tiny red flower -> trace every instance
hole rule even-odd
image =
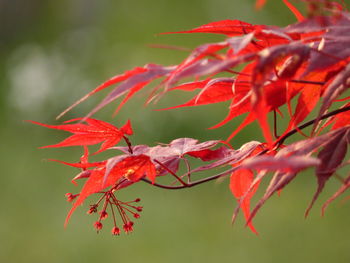
[[[103,220],[107,218],[108,217],[108,213],[104,210],[100,212],[100,219]]]
[[[121,232],[119,228],[117,227],[113,227],[111,232],[112,232],[113,235],[120,235],[120,231]]]
[[[99,221],[96,221],[94,224],[94,228],[98,231],[99,231],[103,228],[103,224]]]
[[[114,235],[120,235],[120,228],[118,228],[119,220],[117,217],[116,211],[118,212],[122,225],[123,229],[125,233],[129,233],[133,231],[133,227],[134,223],[130,219],[131,216],[136,219],[140,218],[140,214],[135,212],[139,210],[138,207],[133,205],[134,201],[125,202],[121,201],[116,198],[114,187],[108,191],[104,192],[102,196],[96,204],[90,205],[90,209],[88,210],[88,214],[96,213],[100,205],[103,206],[99,212],[100,215],[98,219],[94,224],[94,226],[98,231],[102,229],[102,223],[100,222],[108,217],[107,209],[109,209],[112,215],[114,227],[113,226],[112,233]]]
[[[71,193],[66,193],[65,195],[67,199],[68,202],[72,202],[78,195],[79,197],[79,194],[72,195],[74,194]]]

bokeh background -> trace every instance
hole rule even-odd
[[[232,228],[230,221],[235,202],[229,191],[227,179],[220,183],[209,183],[189,190],[167,191],[140,184],[121,193],[125,199],[141,198],[144,211],[135,225],[134,233],[117,237],[110,236],[110,226],[97,235],[92,225],[96,218],[85,214],[87,204],[75,212],[67,229],[62,228],[70,204],[65,201],[64,193],[79,191],[69,182],[77,170],[44,160],[50,158],[76,162],[82,151],[77,147],[66,149],[37,149],[41,146],[56,143],[67,135],[24,122],[29,119],[47,123],[56,123],[55,116],[74,101],[108,78],[125,70],[151,62],[169,65],[178,63],[186,56],[186,52],[151,48],[152,44],[178,45],[191,48],[203,42],[221,40],[223,36],[195,35],[157,35],[162,32],[184,30],[217,20],[238,19],[253,23],[283,25],[293,22],[294,18],[280,1],[272,0],[259,13],[254,8],[254,1],[230,0],[132,0],[60,0],[0,0],[0,121],[1,155],[0,262],[48,262],[52,263],[71,262],[267,262],[350,262],[349,204],[337,201],[329,208],[325,218],[320,216],[320,203],[339,187],[339,182],[331,181],[307,221],[302,217],[316,187],[313,173],[304,173],[284,191],[280,197],[273,197],[255,218],[255,225],[260,234],[256,236],[247,229],[241,217]],[[191,137],[203,140],[225,138],[233,128],[233,123],[217,130],[206,129],[223,118],[227,110],[227,104],[169,111],[154,111],[153,109],[175,105],[188,99],[178,94],[164,98],[158,105],[142,106],[148,93],[143,93],[123,109],[116,118],[111,117],[115,104],[101,111],[97,116],[118,126],[128,118],[132,119],[135,132],[132,142],[152,145],[179,137]],[[97,95],[70,112],[64,119],[84,116],[103,96]],[[256,126],[252,126],[232,141],[236,148],[246,141],[261,139]]]

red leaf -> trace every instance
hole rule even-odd
[[[77,207],[83,203],[83,202],[88,196],[101,190],[102,180],[105,172],[105,168],[101,169],[96,169],[92,170],[90,175],[83,188],[79,196],[75,202],[74,203],[66,218],[65,223],[66,227],[71,216]]]
[[[252,171],[247,169],[240,169],[235,171],[231,174],[230,181],[230,188],[233,195],[237,198],[246,219],[247,220],[249,219],[250,215],[250,200],[253,196],[258,188],[258,184],[255,185],[252,190],[248,193],[246,192],[248,191],[253,180],[254,175]],[[248,225],[255,234],[258,234],[253,225],[250,221]],[[243,197],[245,197],[241,200],[239,200]]]
[[[252,211],[250,216],[247,222],[250,223],[257,213],[258,211],[271,196],[276,192],[278,192],[283,189],[283,187],[289,183],[296,177],[297,173],[289,172],[286,173],[282,172],[276,172],[269,185],[263,197],[261,198]],[[265,171],[259,173],[256,177],[254,181],[258,179],[260,180],[266,175]],[[253,182],[252,185],[255,185],[255,182]]]
[[[89,163],[80,163],[82,162],[76,163],[71,163],[59,160],[53,159],[49,159],[47,160],[52,161],[64,164],[70,166],[78,168],[85,169],[95,167],[101,166],[105,165],[106,162],[105,161]]]
[[[312,110],[313,110],[320,98],[321,90],[319,86],[315,85],[310,85],[302,89],[300,96],[298,99],[298,103],[296,107],[295,112],[290,121],[289,127],[288,127],[287,131],[295,127],[307,117]]]
[[[161,110],[166,110],[178,108],[183,107],[196,106],[216,103],[226,101],[233,97],[232,87],[233,81],[232,79],[214,79],[214,80],[198,82],[189,83],[173,88],[174,89],[184,89],[189,90],[201,88],[203,90],[199,94],[187,102],[183,104],[163,109]]]
[[[342,186],[334,193],[332,197],[327,200],[322,207],[322,215],[324,215],[326,209],[330,203],[336,199],[336,198],[347,190],[349,189],[350,185],[350,176],[348,176],[344,181]]]
[[[227,40],[227,41],[231,48],[230,50],[230,54],[231,56],[236,55],[242,51],[243,50],[247,50],[249,51],[245,53],[252,52],[249,48],[247,48],[249,44],[253,41],[254,35],[254,33],[252,32],[250,33],[242,36],[232,37],[228,39]],[[256,49],[256,45],[252,45],[253,48],[255,48],[254,51],[258,51]]]
[[[136,93],[146,86],[149,82],[162,77],[166,76],[175,69],[172,67],[165,67],[158,65],[153,64],[149,64],[144,67],[145,71],[141,72],[141,73],[130,76],[122,83],[118,86],[113,89],[99,104],[88,113],[86,117],[90,117],[98,111],[107,105],[120,97],[125,94],[128,93],[120,105],[115,112],[119,111],[122,106]]]
[[[129,93],[117,110],[118,110],[137,92],[144,87],[151,81],[158,78],[165,76],[169,73],[175,69],[172,67],[165,67],[158,65],[152,64],[148,64],[143,67],[138,67],[130,71],[125,72],[124,74],[118,75],[107,81],[102,84],[94,90],[86,95],[62,112],[57,118],[61,117],[66,113],[79,104],[84,101],[92,95],[104,89],[116,84],[121,83],[121,84],[113,89],[104,99],[104,100],[89,113],[88,113],[87,117],[89,117],[108,104],[125,94],[125,93]]]
[[[225,165],[235,165],[235,166],[239,164],[245,159],[253,154],[256,154],[263,150],[262,144],[256,141],[252,141],[242,145],[240,149],[236,150],[227,149],[227,151],[224,155],[224,156],[219,159],[218,160],[207,165],[201,166],[192,170],[191,172],[193,173],[195,172],[199,172],[211,169]]]
[[[142,177],[147,176],[154,184],[156,176],[156,171],[155,166],[151,160],[149,156],[141,154],[142,155],[133,155],[125,158],[121,160],[119,156],[115,158],[109,159],[106,166],[105,183],[105,187],[111,185],[111,182],[118,180],[121,173],[125,178],[134,182],[139,181]]]
[[[52,125],[43,124],[35,121],[30,121],[30,122],[49,128],[62,130],[70,132],[74,134],[61,142],[57,144],[40,147],[43,148],[61,147],[74,146],[84,146],[96,144],[103,142],[100,148],[95,154],[104,151],[109,148],[117,144],[125,134],[131,135],[132,131],[131,126],[129,121],[120,129],[108,123],[94,119],[88,118],[83,120],[88,124],[78,123],[74,124]],[[83,119],[81,118],[66,121],[66,123]]]
[[[234,36],[246,34],[255,30],[256,29],[263,27],[261,26],[257,26],[238,20],[221,20],[223,21],[212,22],[193,29],[191,30],[184,31],[170,32],[164,33],[162,34],[184,33],[207,33],[224,34],[230,36]]]
[[[302,21],[305,20],[304,16],[300,13],[298,9],[293,6],[288,0],[283,0],[283,1],[285,4],[295,16],[300,23]]]
[[[317,198],[322,191],[328,179],[333,175],[337,168],[342,162],[345,156],[347,151],[348,137],[348,131],[344,129],[344,132],[338,133],[336,137],[331,138],[318,155],[321,162],[319,166],[317,167],[316,172],[317,179],[318,185],[316,192],[309,206],[306,211],[305,216],[307,216]]]
[[[171,72],[171,73],[167,78],[165,82],[170,86],[174,83],[175,83],[177,78],[177,74],[183,70],[183,69],[187,68],[196,62],[203,58],[207,56],[211,56],[221,58],[215,53],[218,51],[228,46],[228,43],[224,42],[220,43],[206,44],[196,47],[193,51],[184,61],[177,66],[175,70]]]
[[[340,113],[335,116],[333,120],[334,120],[334,124],[331,129],[334,130],[345,126],[350,125],[350,111],[345,111],[347,112]],[[350,102],[343,106],[345,107],[349,107],[350,106]]]
[[[266,4],[266,0],[256,0],[255,7],[256,9],[260,9]]]
[[[145,68],[137,67],[132,70],[126,72],[120,75],[115,76],[103,83],[95,89],[87,94],[65,110],[59,115],[58,115],[57,119],[61,118],[61,117],[76,106],[84,101],[94,94],[106,88],[116,84],[125,80],[133,76],[144,72],[148,70]]]
[[[227,156],[229,151],[231,151],[224,147],[221,147],[215,150],[206,149],[197,151],[189,152],[187,154],[194,157],[199,158],[203,161],[208,161],[215,160],[223,158]]]
[[[251,169],[263,170],[272,171],[291,172],[295,173],[306,168],[319,165],[320,161],[316,158],[305,156],[288,156],[290,157],[282,156],[269,156],[263,155],[261,156],[256,156],[248,159],[242,162],[242,168]]]
[[[350,65],[348,65],[341,71],[340,71],[327,87],[322,97],[323,97],[323,103],[320,110],[319,111],[317,120],[315,123],[316,126],[320,118],[326,111],[331,105],[335,99],[348,89],[348,80],[350,77]]]
[[[175,152],[178,156],[182,156],[189,153],[190,152],[195,152],[200,151],[216,146],[219,142],[220,141],[214,140],[208,141],[201,143],[197,144],[198,140],[190,138],[180,138],[174,140],[170,143],[171,151]]]

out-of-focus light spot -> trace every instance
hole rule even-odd
[[[25,46],[15,51],[11,59],[8,72],[10,81],[9,104],[16,109],[22,112],[36,112],[42,109],[43,106],[52,92],[54,78],[58,70],[63,67],[62,62],[57,58],[50,58],[39,46]]]
[[[37,45],[27,45],[21,47],[14,51],[9,60],[7,67],[7,73],[10,84],[8,96],[8,103],[10,107],[25,118],[36,118],[45,119],[62,110],[74,101],[84,94],[84,87],[93,87],[88,76],[82,74],[78,64],[68,63],[69,59],[62,53],[57,50],[48,51]]]

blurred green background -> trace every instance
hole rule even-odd
[[[294,21],[293,17],[280,1],[270,1],[262,11],[254,11],[254,1],[230,0],[145,0],[63,0],[59,1],[21,0],[0,0],[0,80],[1,158],[2,168],[0,197],[2,201],[0,216],[0,262],[177,262],[350,262],[349,204],[337,201],[329,208],[325,217],[320,217],[320,204],[339,187],[339,182],[331,181],[307,221],[302,217],[316,187],[312,173],[304,173],[284,191],[280,197],[273,197],[255,218],[255,225],[261,235],[256,236],[244,227],[244,220],[240,217],[233,228],[230,221],[235,202],[228,189],[228,181],[203,185],[190,190],[168,191],[157,189],[141,183],[121,193],[127,201],[141,197],[144,211],[135,225],[134,233],[117,237],[110,236],[110,226],[97,235],[92,226],[95,218],[85,214],[87,204],[75,212],[67,229],[62,228],[70,204],[65,201],[64,193],[79,191],[70,181],[77,171],[71,168],[42,160],[52,158],[73,162],[77,161],[82,151],[77,147],[66,149],[36,149],[40,146],[56,143],[68,134],[32,125],[23,121],[28,119],[55,124],[55,116],[74,101],[108,78],[125,70],[151,62],[168,65],[178,63],[186,56],[185,52],[151,48],[152,43],[193,47],[206,41],[220,41],[223,36],[193,35],[156,35],[162,32],[189,29],[212,21],[224,19],[240,19],[252,23],[286,25]],[[228,104],[169,111],[153,111],[153,109],[176,105],[189,97],[168,96],[157,105],[141,106],[148,93],[143,93],[124,108],[116,118],[111,118],[115,104],[96,115],[119,126],[128,118],[132,119],[135,135],[131,139],[133,143],[153,144],[185,136],[203,140],[225,138],[233,128],[233,123],[217,130],[205,129],[224,118]],[[87,101],[68,114],[65,119],[84,116],[102,97],[102,93]],[[237,137],[233,143],[237,147],[247,141],[261,139],[254,125]]]

